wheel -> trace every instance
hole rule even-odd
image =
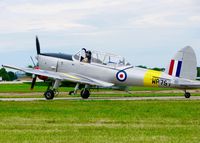
[[[90,95],[90,94],[89,90],[85,89],[84,88],[81,92],[81,96],[83,99],[87,99]]]
[[[47,90],[44,94],[45,98],[48,100],[52,100],[53,99],[55,94],[53,90]]]
[[[191,94],[188,92],[185,93],[185,98],[190,98]]]
[[[69,94],[70,95],[75,95],[74,91],[70,91]]]

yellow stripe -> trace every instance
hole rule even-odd
[[[80,78],[70,75],[66,73],[63,73],[64,75],[68,77],[73,79],[80,80]]]
[[[144,86],[158,87],[159,85],[159,79],[161,76],[161,74],[162,72],[151,70],[147,70],[146,74],[145,72],[144,81]]]

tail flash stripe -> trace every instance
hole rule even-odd
[[[172,71],[172,76],[176,76],[177,69],[178,65],[178,61],[175,61],[174,64],[173,73]]]
[[[172,60],[171,61],[169,71],[169,73],[167,74],[172,75],[174,66],[174,62],[176,61]]]
[[[178,61],[178,64],[176,73],[176,77],[180,77],[180,74],[182,65],[182,61]]]

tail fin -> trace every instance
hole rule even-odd
[[[188,46],[185,47],[179,51],[177,53],[171,61],[169,66],[170,67],[166,68],[166,72],[168,72],[168,74],[173,76],[178,77],[194,80],[196,79],[197,73],[197,64],[196,55],[192,47]]]

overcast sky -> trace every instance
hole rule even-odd
[[[30,57],[36,55],[35,44],[35,35],[39,36],[42,52],[49,52],[76,53],[80,48],[85,47],[92,50],[101,50],[106,52],[119,54],[123,56],[134,65],[145,65],[149,67],[164,67],[179,49],[189,45],[193,47],[197,54],[198,62],[200,64],[200,1],[198,0],[139,0],[62,0],[56,1],[51,0],[41,2],[41,0],[1,0],[0,3],[0,64],[9,64],[21,66],[23,67],[31,63]]]

